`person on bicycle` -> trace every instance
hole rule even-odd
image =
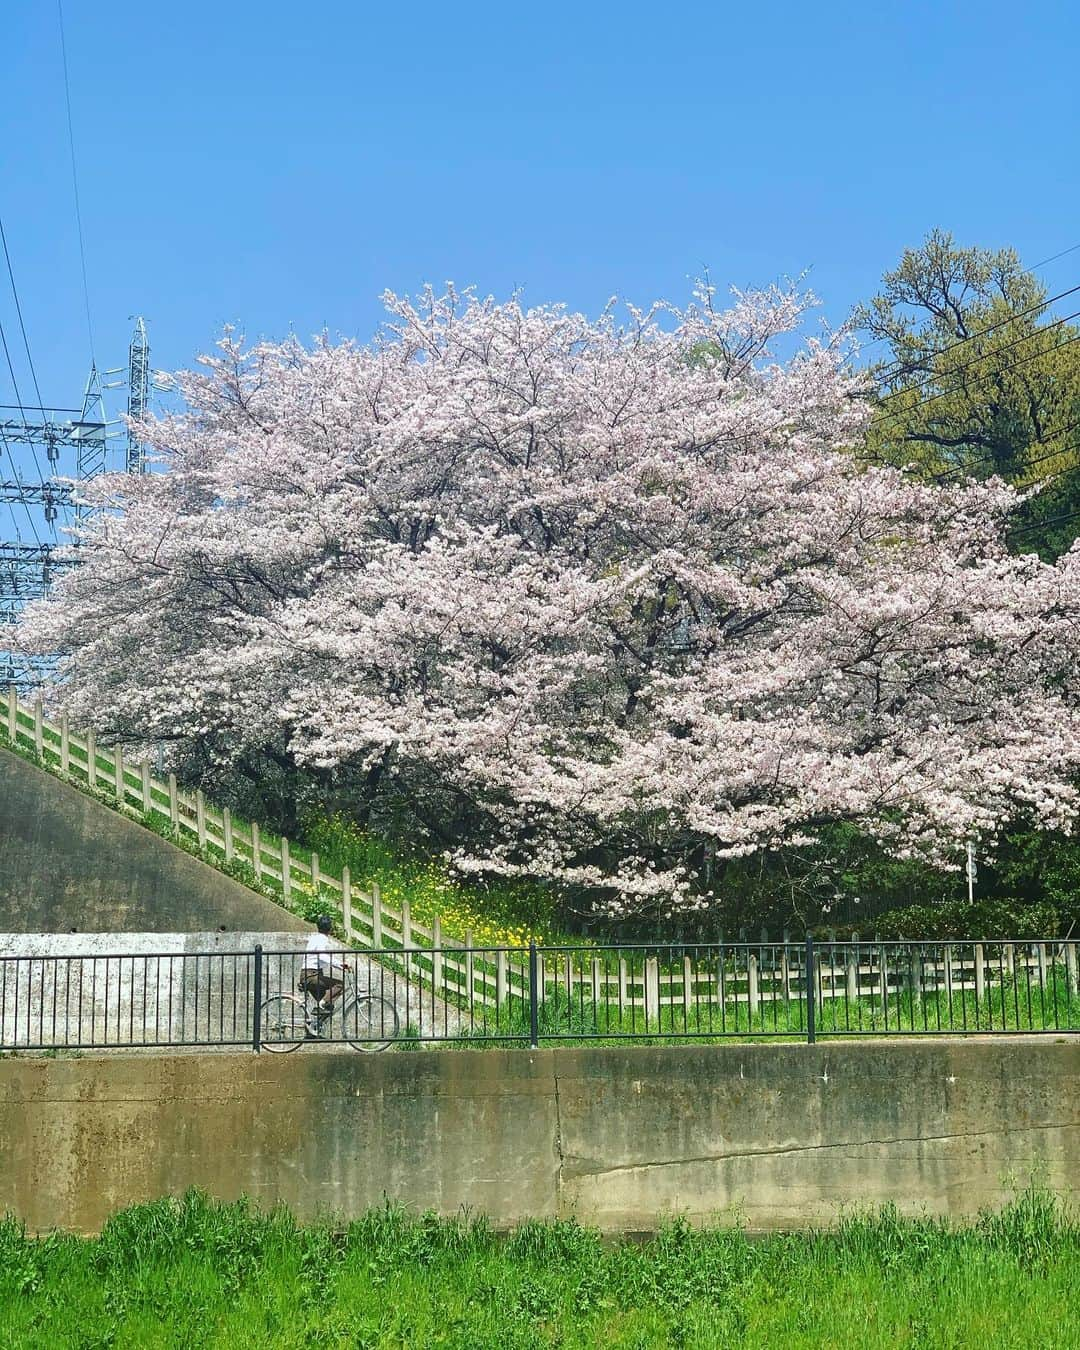
[[[332,938],[332,919],[326,915],[320,915],[316,922],[317,931],[309,936],[297,987],[302,992],[309,994],[316,1002],[320,1019],[332,1013],[334,1002],[344,990],[345,966],[341,953],[343,949]]]

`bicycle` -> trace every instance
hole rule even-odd
[[[275,1053],[290,1053],[309,1041],[346,1042],[358,1051],[377,1052],[385,1050],[398,1037],[399,1023],[397,1010],[393,1003],[369,994],[342,993],[329,1013],[324,1011],[306,991],[303,995],[280,993],[268,997],[259,1008],[261,1047]]]

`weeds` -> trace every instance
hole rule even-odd
[[[905,1218],[895,1208],[844,1217],[833,1229],[752,1240],[736,1227],[696,1230],[676,1219],[645,1244],[609,1243],[575,1221],[531,1221],[500,1238],[482,1217],[413,1216],[390,1204],[347,1224],[326,1221],[302,1227],[284,1210],[261,1211],[249,1203],[217,1204],[196,1192],[123,1211],[94,1240],[56,1234],[34,1240],[11,1218],[0,1222],[0,1342],[6,1346],[313,1346],[589,1347],[608,1346],[1031,1346],[1080,1344],[1080,1305],[1073,1296],[1080,1271],[1080,1225],[1049,1193],[1032,1187],[1003,1209],[962,1226],[935,1217]]]

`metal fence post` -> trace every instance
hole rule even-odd
[[[807,1044],[814,1044],[816,1037],[815,1025],[816,1005],[816,987],[815,959],[812,936],[808,931],[806,939],[805,974]]]
[[[530,941],[529,948],[529,980],[530,1002],[530,1049],[538,1049],[538,1007],[539,1001],[538,978],[538,955],[535,941]]]
[[[254,946],[253,1000],[252,1047],[255,1052],[261,1052],[261,1021],[260,1014],[262,1001],[263,965],[263,949],[260,943]]]

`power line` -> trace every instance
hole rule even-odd
[[[1,434],[15,480],[20,492],[19,500],[23,507],[30,528],[36,542],[39,546],[42,542],[25,495],[22,495],[25,485],[19,475],[17,465],[6,437]]]
[[[17,483],[20,483],[17,467],[5,432],[0,426],[0,442],[10,461]],[[18,533],[18,527],[16,524],[16,530]]]
[[[0,339],[24,427],[28,429],[28,424],[20,395],[8,344],[2,323],[0,321]],[[41,539],[27,502],[23,500],[22,504],[35,539],[40,545]],[[15,459],[5,436],[4,441],[13,470],[18,482],[18,472]],[[39,478],[43,481],[35,448],[31,446],[35,463]]]
[[[973,358],[947,373],[951,376],[958,375],[983,361],[1003,355],[1023,343],[1046,334],[1080,316],[1080,309],[1032,332],[1015,339],[1003,347]],[[910,412],[956,390],[943,390],[925,399],[918,400],[903,412]],[[917,392],[935,382],[932,378],[923,384],[914,386],[910,389],[896,391],[887,397],[893,398],[902,393]],[[875,425],[896,415],[886,410],[872,419],[871,425]],[[1020,363],[1010,363],[993,373],[1003,373]],[[1055,351],[1067,344],[1063,342]],[[1074,290],[1080,290],[1078,285]]]
[[[37,407],[44,418],[45,411],[35,368],[32,357],[15,278],[2,218],[0,218],[0,240],[2,246],[25,352],[37,400]]]
[[[944,483],[951,479],[956,480],[969,476],[971,471],[984,465],[993,464],[995,460],[993,454],[972,460],[965,464],[929,476],[930,481]],[[1027,449],[1049,444],[1080,427],[1080,419],[1054,432],[1049,436],[1031,442]],[[1033,460],[1026,460],[1018,468],[1025,471],[1069,451],[1067,446],[1065,450],[1057,450]]]
[[[1026,271],[1032,272],[1080,249],[1080,243],[1077,243],[1064,250],[1038,262]]]
[[[1060,300],[1080,291],[1080,283],[1065,291],[1041,301],[1017,313],[1002,319],[987,327],[926,354],[916,363],[909,364],[907,368],[889,373],[882,378],[889,382],[914,370],[918,369],[919,365],[927,363],[976,339],[994,332],[1032,314],[1045,309]],[[906,388],[894,390],[881,396],[879,401],[883,403],[911,390],[910,386]],[[914,386],[916,390],[927,387],[939,373],[935,372],[922,384]],[[955,370],[948,374],[956,374]]]
[[[1005,537],[1009,540],[1056,525],[1063,524],[1080,519],[1080,508],[1044,520],[1031,522],[1005,531]],[[1067,447],[1063,453],[1071,451],[1080,452],[1080,442]],[[1059,435],[1065,434],[1069,430],[1075,429],[1078,423],[1061,431]],[[1051,482],[1062,476],[1066,470],[1045,481]]]
[[[958,374],[976,364],[992,357],[1001,355],[1024,342],[1040,336],[1080,316],[1079,310],[1049,325],[1014,341],[1003,348],[976,358],[957,369],[953,374]],[[1055,354],[1080,339],[1079,333],[1047,351],[1037,352],[1021,360],[1015,361],[976,377],[980,382],[1019,368],[1033,360]],[[954,394],[956,390],[944,390],[916,402],[909,408],[903,409],[904,413],[911,413],[943,397]],[[870,427],[895,419],[899,415],[886,412],[871,419]]]
[[[1068,523],[1074,520],[1080,519],[1080,508],[1049,519],[1031,523],[1006,532],[1007,538],[1012,539],[1036,531],[1046,529],[1054,525]]]
[[[1033,496],[1042,496],[1045,489],[1059,482],[1071,474],[1075,473],[1078,466],[1073,464],[1050,475],[1041,481],[1037,486],[1037,491]],[[1080,449],[1080,445],[1066,448],[1073,450]]]
[[[33,363],[12,263],[2,219],[0,217],[0,235],[10,284],[26,353],[38,402],[37,406],[44,419],[45,413],[35,368]],[[24,429],[28,434],[30,429],[5,333],[0,324],[0,336],[17,405]],[[43,475],[35,444],[30,440],[30,449],[39,481],[44,484],[47,475]],[[19,482],[18,468],[5,435],[4,441],[15,476]],[[23,504],[35,538],[40,539],[25,499]],[[49,519],[50,533],[56,538],[56,523]]]
[[[1022,269],[1018,275],[1034,275],[1038,269],[1080,250],[1080,242],[1057,253],[1039,261],[1028,268]],[[960,345],[965,342],[982,333],[972,335],[937,351],[928,354],[924,359],[931,360],[945,351],[950,350],[952,345]],[[893,379],[906,372],[899,369],[882,378]],[[870,346],[887,339],[883,336],[874,339],[865,345]],[[901,366],[902,362],[896,361],[894,365]],[[1053,300],[1047,300],[1045,304],[1053,303]]]
[[[79,191],[78,184],[68,68],[66,49],[62,0],[57,0],[68,129],[71,167],[83,286],[86,321],[92,364],[96,364],[94,349],[94,339],[87,278],[87,273]]]
[[[1019,536],[1048,528],[1055,525],[1067,523],[1080,518],[1080,508],[1047,519],[1031,522],[1006,531],[1007,537],[1011,539]],[[1060,478],[1071,470],[1067,469],[1061,471],[1045,482],[1043,486]],[[1080,452],[1080,443],[1075,443],[1066,448],[1066,452],[1071,451]]]

